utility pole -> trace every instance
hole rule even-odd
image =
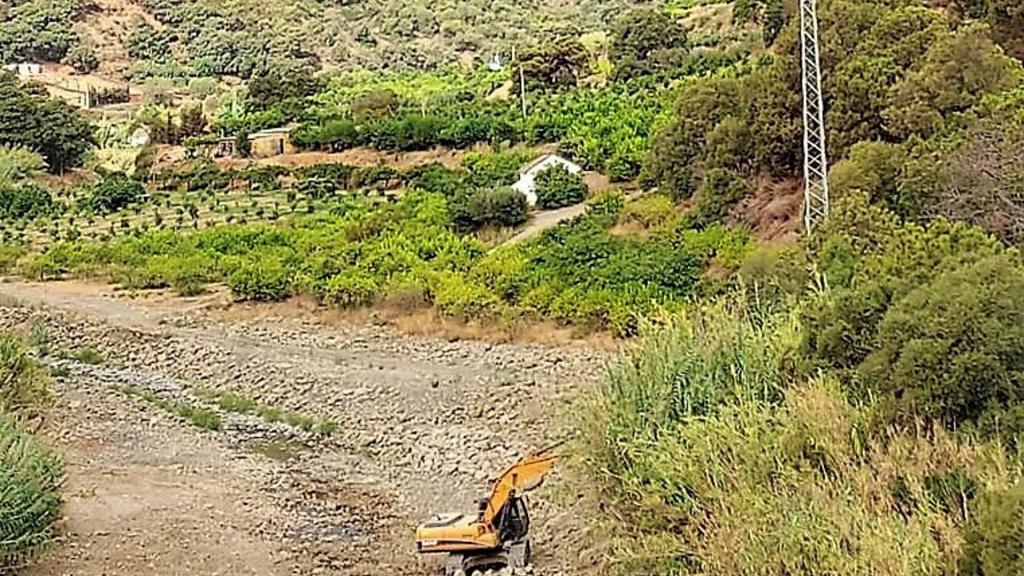
[[[816,12],[816,0],[800,0],[801,51],[804,136],[805,229],[809,234],[813,228],[827,217],[829,209],[829,197],[827,177],[828,169],[827,163],[825,129],[823,119],[823,100],[821,86],[821,73],[818,34],[818,22]]]
[[[522,114],[524,122],[527,118],[527,107],[525,77],[523,67],[521,62],[519,66],[520,86],[520,96],[522,108]]]

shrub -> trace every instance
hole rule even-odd
[[[0,216],[8,219],[31,218],[38,216],[51,214],[54,208],[52,197],[47,190],[33,184],[23,184],[17,185],[0,183]]]
[[[120,172],[113,172],[105,175],[100,182],[94,184],[88,201],[91,208],[95,211],[101,213],[110,213],[118,211],[132,204],[140,202],[144,197],[145,191],[141,183]]]
[[[0,335],[0,415],[5,411],[22,410],[30,407],[42,399],[46,394],[46,381],[44,369],[33,359],[28,355],[23,344],[19,340],[8,335]]]
[[[895,414],[923,416],[937,419],[951,427],[981,423],[993,432],[1001,427],[1009,439],[1024,431],[1013,428],[1019,419],[1002,418],[1004,410],[1018,406],[1024,398],[1024,273],[1009,256],[996,256],[945,274],[911,292],[889,309],[880,323],[876,348],[860,366],[858,373],[865,388],[886,398]]]
[[[476,228],[488,225],[507,227],[519,226],[528,220],[528,205],[525,195],[510,188],[483,189],[473,193],[468,199],[467,209],[470,217]]]
[[[738,201],[745,197],[748,192],[748,185],[741,174],[734,171],[719,169],[712,169],[705,177],[697,191],[695,208],[692,217],[695,223],[699,225],[706,225],[721,221],[728,213],[730,208]]]
[[[500,303],[499,299],[485,287],[471,282],[461,275],[444,273],[437,276],[432,283],[431,289],[434,305],[444,314],[465,321],[492,318],[498,314]]]
[[[228,279],[228,284],[233,294],[241,300],[260,301],[277,301],[285,299],[290,295],[291,281],[291,274],[280,261],[252,258],[244,261],[235,269]]]
[[[321,289],[321,295],[325,303],[345,307],[356,307],[371,304],[379,293],[379,287],[374,278],[358,270],[348,269],[330,278]]]
[[[60,501],[58,492],[62,477],[61,464],[57,458],[38,444],[18,423],[13,411],[29,409],[46,394],[46,376],[43,368],[29,356],[20,341],[8,335],[1,335],[0,340],[0,566],[16,565],[25,554],[30,554],[49,542],[51,535],[50,526],[59,513]]]
[[[1019,483],[1007,489],[986,492],[975,501],[970,521],[965,532],[964,554],[959,563],[960,574],[964,576],[1009,576],[1024,573],[1024,535],[1021,531],[1021,526],[1024,521],[1024,485]]]
[[[580,175],[571,172],[564,166],[559,164],[551,166],[537,174],[536,181],[537,204],[542,208],[550,209],[563,207],[579,203],[585,199],[589,190]]]
[[[98,57],[93,49],[81,44],[79,44],[72,47],[67,53],[62,60],[63,63],[72,67],[77,73],[84,74],[93,72],[99,68],[100,62]]]
[[[675,214],[675,206],[671,199],[664,195],[657,194],[644,197],[627,204],[620,218],[620,222],[636,224],[646,229],[651,229],[667,223]]]
[[[599,483],[604,500],[629,528],[614,538],[610,556],[621,574],[709,574],[739,576],[772,572],[808,575],[944,575],[959,556],[959,529],[963,522],[962,506],[979,477],[1005,483],[1016,473],[1004,466],[1007,455],[996,443],[973,445],[939,429],[888,429],[876,435],[867,432],[872,408],[850,404],[833,381],[794,382],[790,362],[798,341],[796,317],[719,303],[668,327],[648,334],[637,349],[612,368],[593,401],[580,413],[582,469]]]

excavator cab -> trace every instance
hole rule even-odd
[[[557,458],[552,447],[531,454],[505,470],[494,483],[489,498],[478,500],[476,515],[447,514],[437,515],[416,529],[417,550],[422,553],[445,553],[449,554],[445,569],[446,576],[464,576],[475,570],[525,567],[529,563],[531,552],[529,536],[530,520],[525,493],[539,486]]]

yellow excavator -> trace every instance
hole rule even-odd
[[[419,553],[448,553],[448,558],[445,567],[445,576],[467,576],[471,571],[507,568],[523,568],[530,562],[531,548],[529,537],[530,520],[524,495],[539,486],[557,458],[553,446],[528,455],[505,470],[495,482],[488,498],[479,501],[477,514],[438,514],[416,529],[416,543]]]

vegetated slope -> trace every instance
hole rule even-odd
[[[372,0],[361,2],[318,0],[275,1],[235,0],[62,0],[58,2],[28,0],[0,3],[0,15],[5,15],[5,29],[0,35],[0,58],[6,62],[24,59],[61,60],[75,46],[82,45],[100,57],[100,63],[110,70],[136,65],[136,73],[153,72],[162,75],[247,75],[270,60],[303,61],[351,69],[422,69],[468,60],[480,65],[496,53],[508,58],[515,49],[527,46],[559,29],[579,33],[599,29],[631,2],[623,0],[500,2],[463,1],[431,2],[420,0]],[[47,38],[28,38],[28,34],[45,29]]]
[[[1013,526],[1022,513],[1021,457],[1024,368],[1024,261],[1021,256],[1024,119],[1024,67],[1004,49],[998,25],[921,4],[832,0],[821,5],[821,34],[833,197],[829,219],[799,242],[784,248],[761,248],[746,255],[727,294],[703,299],[664,328],[651,330],[641,345],[613,370],[581,415],[583,466],[614,513],[608,528],[610,558],[618,573],[753,575],[767,572],[808,575],[998,575],[1020,573],[1020,537]],[[779,36],[773,57],[739,74],[714,76],[684,87],[673,122],[654,143],[645,172],[666,193],[692,200],[699,224],[745,214],[761,200],[752,187],[787,188],[799,171],[801,126],[796,32],[792,23]]]

